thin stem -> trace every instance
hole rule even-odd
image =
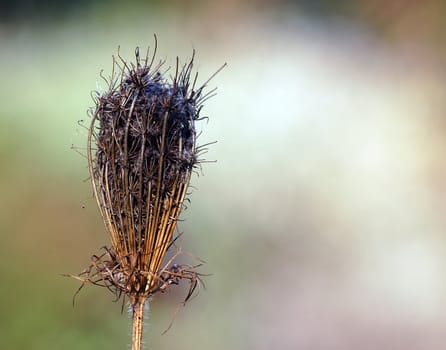
[[[132,324],[132,350],[142,350],[143,327],[144,315],[144,309],[145,299],[141,298],[136,304],[132,306],[133,311]]]

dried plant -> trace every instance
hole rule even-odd
[[[197,146],[196,121],[201,120],[200,113],[204,101],[214,94],[215,89],[207,93],[203,91],[210,79],[200,86],[196,86],[198,74],[192,75],[194,55],[188,63],[181,66],[177,57],[174,75],[169,80],[164,77],[162,70],[164,62],[155,63],[156,43],[155,37],[155,50],[149,58],[149,52],[141,59],[138,47],[135,52],[136,63],[126,62],[118,52],[117,57],[113,56],[113,70],[110,78],[104,78],[108,86],[106,93],[94,93],[95,106],[91,111],[91,123],[89,128],[87,149],[89,169],[95,198],[111,240],[111,247],[105,248],[102,255],[94,255],[89,267],[75,277],[83,282],[80,288],[87,282],[105,287],[119,298],[128,299],[133,311],[132,350],[141,349],[144,311],[144,305],[151,296],[158,292],[164,292],[171,284],[178,284],[180,280],[189,280],[190,286],[185,302],[190,298],[201,281],[199,273],[194,270],[198,265],[177,265],[174,261],[180,250],[169,260],[165,262],[166,251],[175,243],[174,231],[186,197],[191,175],[202,162],[201,156],[207,145]]]

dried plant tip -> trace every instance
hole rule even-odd
[[[154,54],[141,59],[138,47],[135,51],[135,62],[126,62],[119,53],[113,60],[113,70],[110,78],[102,77],[109,87],[105,93],[94,92],[95,107],[90,111],[92,119],[88,132],[87,154],[94,195],[111,240],[111,247],[105,247],[102,255],[93,255],[89,267],[77,276],[71,276],[83,282],[76,294],[87,283],[105,287],[116,295],[116,300],[123,296],[128,298],[133,309],[132,349],[141,350],[144,309],[144,305],[151,295],[168,290],[169,286],[178,284],[182,280],[189,281],[189,290],[184,300],[185,303],[194,296],[196,290],[202,283],[199,273],[195,269],[201,265],[175,264],[175,259],[181,252],[180,248],[168,262],[163,262],[168,249],[176,243],[173,234],[186,197],[192,172],[200,163],[199,157],[207,145],[197,146],[195,122],[199,120],[203,102],[213,95],[214,90],[202,93],[208,81],[196,88],[197,74],[191,79],[194,55],[189,62],[181,66],[177,57],[174,77],[166,79],[161,71],[164,62],[155,63],[156,44]]]
[[[134,63],[128,63],[119,55],[114,57],[113,74],[107,81],[109,88],[104,94],[97,94],[88,139],[88,159],[95,197],[111,239],[112,245],[105,255],[95,260],[83,274],[84,282],[99,283],[106,286],[119,296],[123,294],[129,297],[132,305],[138,305],[154,293],[165,290],[168,285],[179,279],[188,279],[193,290],[199,281],[199,275],[192,271],[192,266],[183,265],[179,267],[171,262],[165,266],[161,266],[172,239],[174,230],[185,199],[192,171],[199,163],[198,156],[203,149],[196,146],[196,135],[195,122],[200,119],[200,112],[203,102],[209,95],[202,92],[207,82],[202,87],[195,87],[197,75],[191,80],[194,56],[187,64],[180,66],[178,58],[174,77],[168,80],[162,74],[163,61],[154,65],[156,51],[152,57],[141,58],[137,47]]]

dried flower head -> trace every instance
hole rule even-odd
[[[95,197],[111,240],[111,246],[100,256],[93,256],[91,265],[77,277],[83,282],[105,286],[119,297],[127,295],[134,310],[142,308],[148,297],[167,288],[171,284],[178,284],[180,279],[190,280],[190,290],[185,300],[189,299],[200,280],[198,273],[194,271],[194,266],[174,264],[173,259],[162,265],[167,251],[174,241],[174,232],[186,195],[192,172],[200,163],[200,155],[206,148],[197,146],[195,122],[200,119],[200,113],[203,102],[216,90],[204,94],[203,90],[209,80],[200,87],[196,87],[197,73],[191,78],[194,57],[186,64],[181,67],[177,58],[174,76],[169,80],[164,77],[161,70],[164,62],[155,63],[156,46],[154,53],[141,58],[138,47],[135,52],[136,63],[128,63],[119,55],[113,58],[113,71],[110,78],[105,79],[109,88],[104,94],[96,93],[94,97],[96,106],[92,109],[87,148],[89,168]]]

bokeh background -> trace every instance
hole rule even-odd
[[[0,349],[129,349],[129,318],[106,290],[84,287],[72,308],[72,297],[80,283],[59,274],[80,272],[108,240],[92,195],[84,152],[86,133],[77,121],[87,120],[86,111],[91,105],[90,90],[105,88],[98,72],[111,70],[111,56],[120,44],[123,56],[130,58],[135,46],[153,46],[153,33],[159,37],[159,56],[172,66],[177,55],[185,61],[195,48],[202,83],[226,61],[229,65],[209,85],[218,87],[218,95],[206,103],[204,114],[211,118],[199,124],[201,144],[216,140],[206,157],[218,162],[204,165],[202,175],[193,179],[192,203],[182,215],[183,247],[208,262],[201,271],[213,274],[205,279],[208,288],[179,312],[169,332],[162,336],[182,298],[184,289],[153,298],[145,339],[148,349],[174,349],[433,350],[446,348],[446,181],[445,2],[440,0],[410,1],[389,0],[225,1],[65,1],[0,1]]]

